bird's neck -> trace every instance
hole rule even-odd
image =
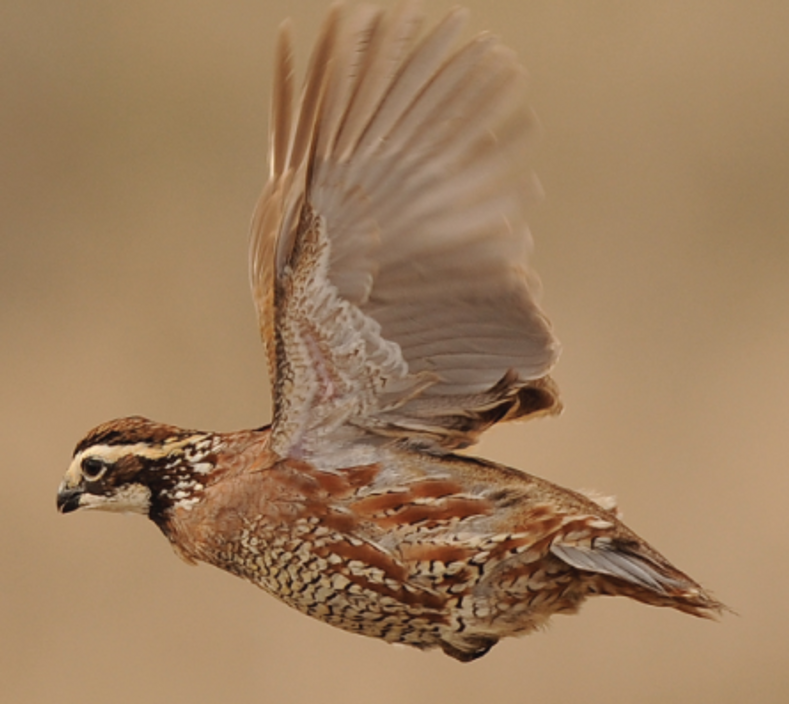
[[[202,503],[208,495],[222,493],[234,483],[232,478],[265,469],[273,460],[268,449],[269,427],[233,432],[207,434],[197,442],[179,449],[168,456],[168,460],[151,483],[152,502],[149,516],[170,540],[179,521],[187,520],[201,512]]]

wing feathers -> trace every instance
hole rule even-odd
[[[290,21],[286,20],[279,28],[275,53],[275,66],[270,119],[270,140],[269,144],[270,164],[270,180],[280,177],[284,172],[290,141],[291,116],[293,96],[293,71],[292,26]]]
[[[289,168],[296,168],[305,163],[307,153],[312,144],[316,120],[321,115],[317,108],[324,88],[327,68],[330,57],[334,54],[341,7],[334,4],[330,9],[311,57],[299,108],[299,117],[289,156]]]
[[[369,150],[378,148],[401,115],[403,105],[411,105],[416,96],[439,66],[461,31],[466,21],[467,11],[457,9],[452,12],[426,36],[403,65],[365,129],[365,133],[356,150],[358,154],[366,154]]]
[[[350,97],[337,132],[333,152],[335,157],[345,154],[350,150],[363,128],[361,121],[360,111],[370,108],[370,104],[374,99],[375,84],[379,62],[384,61],[381,57],[381,36],[385,31],[381,26],[383,11],[379,8],[364,8],[359,14],[359,27],[353,31],[355,51],[351,58],[351,64],[347,68],[347,77],[351,83]],[[340,163],[345,159],[339,158]]]
[[[496,420],[560,408],[556,392],[546,375],[558,355],[558,344],[533,297],[534,279],[526,263],[530,239],[525,219],[528,194],[535,192],[534,179],[524,165],[532,116],[523,100],[524,73],[512,54],[492,35],[480,34],[455,49],[467,12],[455,9],[422,39],[417,37],[423,19],[412,2],[403,2],[392,15],[364,6],[348,14],[340,4],[331,7],[313,51],[295,117],[290,25],[282,26],[277,46],[270,147],[270,180],[256,211],[250,255],[253,289],[263,332],[275,370],[275,443],[279,452],[310,452],[334,432],[383,434],[444,449],[465,445]]]
[[[366,69],[360,76],[356,93],[348,108],[342,131],[334,154],[340,162],[352,160],[365,144],[375,140],[375,134],[371,134],[364,139],[374,121],[369,118],[376,114],[384,97],[390,88],[393,76],[398,69],[405,53],[411,45],[421,23],[421,18],[413,2],[407,2],[402,4],[397,13],[386,23],[378,22],[375,27],[376,34],[371,37],[369,43]]]

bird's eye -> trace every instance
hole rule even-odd
[[[104,460],[96,457],[87,457],[82,462],[82,472],[84,477],[89,481],[94,481],[100,478],[104,473],[108,467]]]

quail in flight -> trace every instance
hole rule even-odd
[[[79,442],[57,495],[58,510],[96,509],[147,514],[187,562],[206,562],[250,581],[301,612],[348,631],[425,649],[438,648],[462,662],[479,658],[503,637],[530,633],[555,613],[573,613],[591,595],[618,595],[700,616],[713,616],[722,605],[622,523],[613,502],[583,495],[516,469],[458,454],[495,423],[558,413],[561,406],[550,372],[560,350],[550,325],[535,299],[535,277],[526,264],[530,246],[524,194],[534,187],[525,164],[532,116],[524,101],[524,73],[511,52],[489,33],[459,42],[467,13],[459,8],[423,34],[420,14],[411,2],[388,14],[370,7],[331,6],[299,90],[295,85],[290,24],[284,23],[278,34],[270,123],[269,178],[254,212],[250,246],[251,285],[272,381],[274,414],[271,426],[228,433],[187,430],[134,416],[103,423]]]

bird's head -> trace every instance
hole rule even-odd
[[[72,461],[58,490],[57,507],[60,512],[67,513],[82,508],[141,513],[158,522],[175,506],[187,506],[200,499],[206,480],[216,465],[216,452],[219,439],[215,434],[186,430],[153,422],[141,417],[130,417],[105,423],[90,431],[76,446]]]

